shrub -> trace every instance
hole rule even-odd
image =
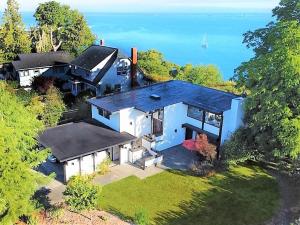
[[[107,173],[108,171],[109,173],[109,169],[111,162],[110,158],[107,157],[105,160],[100,163],[97,167],[98,174],[103,175]]]
[[[149,225],[150,223],[149,215],[148,214],[146,210],[144,209],[140,209],[135,213],[134,218],[134,223],[138,225]]]
[[[34,77],[32,84],[32,88],[42,94],[46,94],[49,89],[54,85],[54,80],[56,80],[52,77],[38,76],[36,77]]]
[[[98,200],[100,196],[101,191],[101,187],[98,185],[93,184],[90,176],[73,176],[69,181],[67,185],[66,189],[64,193],[66,202],[71,209],[71,210],[78,211],[86,210],[90,209],[94,209]]]
[[[49,217],[55,221],[57,221],[61,219],[63,217],[64,213],[64,209],[62,205],[55,205],[57,206],[52,206],[49,211]]]
[[[209,144],[208,140],[207,135],[203,134],[200,134],[196,136],[195,146],[198,152],[208,160],[212,162],[215,159],[216,155],[216,147],[211,144]]]
[[[50,126],[48,127],[54,126],[58,123],[60,118],[61,118],[63,112],[65,111],[66,107],[62,99],[62,98],[61,94],[59,90],[53,86],[48,89],[48,90],[45,97],[45,102],[44,100],[45,106],[44,111],[43,120],[46,126]]]

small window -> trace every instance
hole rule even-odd
[[[216,127],[220,127],[221,121],[221,115],[217,115],[213,113],[207,112],[206,111],[205,119],[205,123],[212,125]]]
[[[200,109],[196,107],[190,106],[188,106],[188,109],[187,116],[197,120],[202,121],[203,119],[203,110]]]
[[[34,70],[34,74],[36,75],[40,75],[40,71],[38,70]]]
[[[111,113],[103,109],[99,108],[98,109],[99,116],[100,114],[101,116],[107,118],[105,119],[110,119],[110,117]]]
[[[125,63],[127,62],[121,61],[120,61],[117,67],[117,75],[122,75],[122,76],[126,75],[125,76],[127,75],[129,71],[129,66]]]
[[[116,84],[114,87],[114,92],[118,93],[119,92],[121,91],[121,84]]]

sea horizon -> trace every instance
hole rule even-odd
[[[253,56],[252,49],[247,49],[243,42],[243,34],[250,30],[254,30],[263,27],[272,20],[272,12],[230,12],[205,11],[196,13],[174,12],[170,12],[166,13],[162,12],[110,12],[83,12],[92,31],[97,35],[97,39],[104,39],[106,45],[118,48],[129,55],[131,47],[136,47],[142,51],[150,49],[155,49],[163,53],[167,61],[173,62],[182,66],[186,64],[201,65],[213,64],[219,68],[225,80],[230,79],[234,74],[234,69],[238,67],[242,62],[247,61]],[[23,19],[27,27],[35,25],[34,12],[22,12]]]

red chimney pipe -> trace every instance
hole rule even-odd
[[[100,41],[100,46],[104,46],[105,44],[105,42],[102,38]]]
[[[138,85],[137,80],[137,70],[138,58],[138,54],[137,47],[136,49],[135,47],[131,49],[131,61],[132,59],[131,66],[131,87],[136,87]]]

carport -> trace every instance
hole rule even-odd
[[[136,137],[124,132],[120,133],[89,122],[79,122],[77,123],[70,123],[47,129],[39,135],[39,142],[45,147],[49,147],[52,153],[63,166],[64,181],[67,181],[72,175],[90,174],[96,171],[98,165],[108,157],[115,163],[125,162],[128,160],[121,157],[129,157],[121,152],[127,152],[130,147],[131,149],[131,143],[136,140]]]

